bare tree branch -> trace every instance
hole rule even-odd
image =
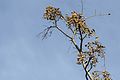
[[[93,57],[91,56],[88,61],[85,67],[87,69],[88,66],[90,62]]]
[[[37,35],[38,36],[42,34],[44,34],[42,36],[42,40],[46,38],[49,32],[52,28],[55,28],[55,26],[51,26],[44,29],[44,30]]]
[[[66,23],[67,25],[67,20],[64,18],[65,17],[61,15],[61,17]],[[71,27],[70,25],[69,28],[74,35],[74,32],[72,28]]]
[[[80,50],[74,39],[72,37],[71,41],[78,51],[79,53]]]
[[[90,67],[88,71],[89,72],[90,72],[93,66],[92,62],[90,65]]]
[[[91,16],[85,18],[85,20],[88,19],[99,16],[103,16],[112,15],[109,13],[105,14],[95,14]]]
[[[80,37],[80,52],[82,52],[82,47],[83,41],[81,29],[80,30],[80,25],[78,26]]]
[[[70,39],[72,39],[72,37],[71,37],[61,29],[57,26],[57,21],[55,19],[55,28],[65,35],[67,37]]]
[[[87,34],[85,34],[85,35],[82,39],[84,40],[87,36]]]
[[[80,50],[75,41],[72,37],[71,37],[61,29],[57,26],[57,21],[55,21],[55,25],[56,29],[60,31],[62,33],[67,37],[68,37],[73,44],[79,52],[79,50]]]
[[[85,64],[83,62],[82,65],[85,71],[86,75],[84,76],[88,75],[89,79],[92,80],[93,80],[93,78],[90,73],[85,67]],[[86,77],[86,79],[87,79],[87,78]]]

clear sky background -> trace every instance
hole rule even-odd
[[[68,41],[63,35],[58,33],[55,31],[51,37],[46,40],[42,41],[40,38],[36,37],[37,34],[44,29],[47,22],[44,21],[42,17],[45,7],[49,5],[53,5],[53,6],[61,8],[63,14],[68,13],[69,13],[74,10],[80,12],[81,10],[81,5],[80,0],[0,0],[0,80],[84,80],[84,75],[81,67],[75,64],[76,60],[76,55],[75,50],[71,50],[70,46],[72,46]],[[111,73],[113,80],[119,80],[120,78],[120,35],[119,37],[120,31],[120,1],[118,0],[85,0],[84,3],[84,12],[86,16],[89,16],[93,15],[95,10],[99,13],[111,13],[111,16],[96,17],[88,20],[88,25],[95,29],[100,38],[102,42],[106,47],[106,56],[107,70]]]

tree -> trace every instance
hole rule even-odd
[[[56,8],[52,6],[47,6],[49,7],[46,7],[43,17],[47,20],[52,22],[52,25],[49,26],[43,30],[40,34],[42,34],[42,38],[44,39],[50,34],[51,36],[52,29],[54,29],[59,30],[57,31],[63,34],[63,35],[69,39],[69,40],[73,45],[78,53],[77,58],[77,64],[82,66],[84,70],[85,74],[85,79],[88,80],[113,80],[110,78],[110,74],[106,69],[102,71],[93,71],[93,67],[94,69],[102,59],[103,58],[105,58],[105,54],[104,49],[106,47],[99,42],[99,37],[96,35],[95,30],[96,29],[91,29],[87,26],[86,21],[87,18],[83,15],[83,11],[82,9],[82,13],[74,12],[76,11],[71,12],[71,15],[64,16],[60,10],[59,8]],[[59,23],[57,22],[61,21],[61,20],[65,22],[65,25],[67,25],[66,30],[61,28],[62,27],[58,25]],[[96,16],[96,13],[94,16],[90,16],[92,17]],[[101,16],[101,13],[100,15],[97,16]],[[111,14],[106,14],[109,15]]]

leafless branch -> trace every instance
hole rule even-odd
[[[61,17],[66,23],[67,25],[67,20],[64,18],[65,17],[61,15]],[[70,25],[69,28],[74,35],[74,32],[72,28],[71,27]]]
[[[49,32],[52,28],[55,28],[55,26],[51,26],[44,29],[44,30],[37,35],[38,36],[42,34],[42,40],[46,38]]]
[[[90,62],[93,57],[91,57],[93,56],[89,57],[89,59],[85,67],[87,69],[88,66]]]
[[[80,50],[74,39],[72,37],[71,41],[75,47],[78,51],[79,53]]]
[[[92,62],[90,65],[90,67],[88,71],[89,72],[90,72],[93,66]]]
[[[65,35],[67,37],[70,39],[72,39],[72,37],[71,37],[61,29],[60,28],[59,26],[58,28],[57,21],[55,19],[55,28]]]
[[[85,35],[82,39],[84,40],[87,36],[87,34],[85,34]]]
[[[59,29],[61,28],[57,26],[57,21],[55,21],[55,28],[58,30],[67,37],[68,37],[73,44],[79,52],[80,50],[75,41],[72,37],[71,37],[61,29]]]
[[[80,24],[78,27],[79,28],[80,40],[80,52],[82,52],[82,46],[83,42],[82,33],[80,28]]]
[[[89,77],[90,80],[93,80],[93,78],[90,73],[85,67],[86,66],[83,62],[82,65],[84,69],[86,74],[85,76],[86,77],[86,80],[88,80],[88,77]],[[87,77],[87,76],[89,76]]]
[[[104,14],[96,14],[96,13],[93,15],[85,18],[85,20],[88,19],[99,16],[103,16],[112,15],[110,13]]]

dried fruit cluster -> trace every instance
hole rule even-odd
[[[104,48],[105,48],[101,43],[96,40],[94,41],[89,42],[84,46],[88,49],[85,51],[84,51],[79,55],[78,56],[77,60],[77,64],[81,64],[82,62],[85,63],[87,62],[85,61],[89,61],[88,60],[91,56],[91,61],[90,62],[94,67],[98,61],[98,57],[100,56],[102,58],[106,57],[105,56]]]
[[[93,75],[94,80],[112,80],[110,77],[110,73],[105,70],[104,71],[100,72],[102,71],[96,71],[92,72],[92,77]]]
[[[82,53],[77,55],[78,56],[77,59],[77,64],[81,64],[85,62],[86,56],[86,55]]]
[[[78,12],[73,11],[75,12],[71,12],[71,16],[66,16],[67,20],[67,23],[72,26],[76,26],[80,25],[82,28],[85,24],[84,20],[85,21],[86,20],[81,19],[84,17],[82,15],[77,13]]]
[[[88,52],[87,53],[91,56],[95,55],[96,56],[101,56],[99,57],[103,58],[105,53],[104,50],[105,46],[104,46],[99,42],[96,40],[94,41],[88,42],[85,46],[88,50]]]
[[[60,18],[61,12],[59,9],[60,8],[51,7],[53,6],[48,6],[46,9],[43,17],[45,18],[43,19],[51,20],[55,20],[59,18]]]
[[[74,11],[75,12],[71,12],[71,16],[66,16],[66,19],[68,26],[76,28],[73,30],[76,30],[77,33],[79,30],[78,31],[79,27],[80,27],[82,34],[88,34],[88,36],[90,36],[94,35],[94,31],[95,33],[94,29],[90,30],[91,29],[87,27],[84,16],[81,14]]]

